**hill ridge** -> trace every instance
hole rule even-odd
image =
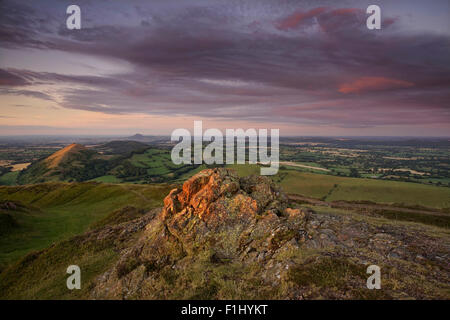
[[[55,168],[57,167],[68,158],[69,155],[77,153],[84,150],[88,150],[85,146],[75,143],[73,143],[57,151],[48,157],[44,160],[47,164],[49,169],[50,168]]]

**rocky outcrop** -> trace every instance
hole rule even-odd
[[[248,248],[261,249],[265,246],[272,248],[282,243],[276,243],[277,239],[286,238],[300,239],[299,231],[306,220],[306,214],[301,211],[287,208],[287,198],[269,178],[253,176],[240,179],[234,171],[226,169],[212,169],[203,171],[193,177],[183,184],[182,189],[173,189],[164,201],[164,207],[161,214],[161,220],[168,232],[182,242],[185,250],[191,253],[197,248],[211,247],[221,255],[231,258],[242,257]],[[272,234],[267,234],[270,229]]]
[[[316,212],[289,202],[282,191],[268,178],[257,176],[240,178],[234,171],[222,168],[202,171],[184,183],[182,188],[173,189],[164,200],[164,208],[131,222],[93,232],[96,237],[117,233],[114,243],[118,251],[118,260],[92,282],[88,297],[96,299],[313,299],[321,298],[344,299],[423,298],[446,298],[450,271],[448,261],[449,238],[439,230],[431,230],[437,235],[432,237],[427,226],[400,224],[347,212]],[[377,264],[382,268],[383,290],[367,290],[367,265]]]
[[[164,200],[164,206],[157,218],[147,225],[145,231],[136,245],[125,252],[113,270],[109,271],[96,288],[94,296],[112,298],[139,296],[145,296],[141,286],[143,282],[151,282],[152,272],[161,270],[168,266],[173,267],[197,256],[210,255],[210,260],[216,262],[237,262],[247,265],[254,263],[262,264],[272,259],[274,255],[287,248],[298,247],[298,243],[304,242],[307,234],[305,228],[309,213],[298,209],[287,208],[287,198],[271,180],[265,177],[255,176],[241,178],[232,170],[220,168],[204,170],[185,182],[181,189],[173,189]],[[137,281],[136,277],[142,280],[141,285],[134,286],[132,291],[126,283]]]

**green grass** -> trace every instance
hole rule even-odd
[[[419,205],[429,207],[442,208],[446,208],[450,207],[450,188],[446,187],[437,187],[413,183],[389,181],[375,181],[367,179],[356,179],[348,178],[349,179],[338,184],[336,190],[326,199],[330,201],[337,200],[367,200],[382,203],[399,203],[409,205]]]
[[[6,213],[0,212],[0,236],[3,236],[7,234],[8,233],[13,232],[15,228],[17,228],[18,225],[16,220],[12,217],[12,215]]]
[[[296,266],[288,271],[288,280],[300,287],[319,288],[325,288],[325,290],[332,290],[338,288],[347,288],[347,293],[354,299],[393,299],[387,292],[379,290],[366,290],[365,283],[368,276],[364,265],[352,262],[350,259],[338,257],[323,257],[319,259],[314,259],[303,265]],[[350,283],[360,284],[360,288],[356,285],[351,286]]]
[[[190,176],[193,174],[189,174],[194,170],[190,168],[186,168],[186,165],[176,165],[171,161],[171,157],[170,150],[162,149],[153,149],[151,148],[140,154],[135,154],[128,160],[133,166],[141,168],[147,169],[147,175],[152,176],[156,176],[161,177],[165,179],[165,181],[171,180],[179,180],[181,177]],[[135,183],[139,183],[139,181],[131,181]]]
[[[10,201],[20,203],[28,207],[27,211],[12,211],[8,212],[19,225],[0,238],[0,265],[11,263],[31,251],[45,248],[54,243],[85,232],[91,224],[102,219],[112,212],[132,204],[136,209],[148,209],[161,206],[163,198],[167,195],[172,187],[165,185],[116,185],[93,183],[49,183],[45,184],[16,187],[0,187],[0,202]]]
[[[302,172],[296,170],[280,169],[277,175],[271,177],[274,181],[280,184],[285,192],[307,196],[328,201],[342,200],[351,201],[371,201],[379,203],[414,205],[437,208],[450,208],[450,188],[405,182],[389,181],[371,179],[340,177],[331,175]],[[251,174],[259,174],[259,167],[255,165],[232,165],[228,167],[236,169],[239,175],[244,176]]]
[[[122,180],[112,175],[106,175],[104,176],[98,177],[94,179],[90,180],[93,181],[107,183],[120,183]]]
[[[16,172],[9,172],[5,174],[0,177],[0,185],[4,185],[8,186],[15,185],[17,182],[17,178],[19,174],[19,171],[14,171]]]
[[[130,159],[131,164],[137,167],[144,168],[148,168],[149,172],[154,172],[154,174],[164,174],[170,172],[170,168],[172,167],[172,163],[170,160],[170,152],[165,150],[149,149],[145,153],[141,154],[134,154]]]
[[[247,165],[249,164],[243,165],[238,164],[235,164],[231,165],[227,165],[228,168],[231,168],[237,171],[237,173],[241,176],[246,176],[254,174],[255,175],[259,175],[260,173],[260,167],[257,165]]]
[[[99,241],[95,239],[86,239],[86,237],[79,236],[60,242],[53,246],[41,251],[31,253],[0,274],[0,299],[79,299],[87,296],[91,285],[91,281],[102,272],[117,259],[118,254],[113,248],[113,241],[110,239]],[[68,290],[66,286],[66,281],[68,274],[66,273],[67,267],[72,264],[78,265],[82,271],[81,278],[81,290]]]
[[[347,259],[341,258],[334,258],[326,257],[315,263],[311,263],[304,265],[297,266],[289,270],[288,276],[290,280],[300,286],[315,285],[319,287],[329,286],[332,287],[341,287],[345,285],[349,277],[355,277],[363,280],[366,276],[364,265],[361,265],[353,263]]]
[[[376,210],[376,214],[389,219],[393,220],[415,222],[435,226],[448,229],[450,228],[450,215],[440,215],[426,214],[411,212],[400,212],[392,210]]]

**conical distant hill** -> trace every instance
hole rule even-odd
[[[92,165],[93,160],[98,159],[99,154],[97,152],[88,149],[82,145],[73,143],[67,146],[44,159],[34,163],[21,173],[19,177],[19,183],[24,184],[37,183],[51,181],[83,181],[97,174],[89,170]]]
[[[75,155],[80,154],[81,151],[87,151],[88,149],[82,145],[74,143],[67,146],[51,155],[43,161],[47,164],[48,168],[55,168],[59,166],[60,164],[70,160],[74,154]]]

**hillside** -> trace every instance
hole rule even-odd
[[[83,153],[87,151],[88,149],[83,146],[79,144],[71,144],[56,152],[50,156],[45,159],[44,162],[47,166],[49,169],[53,169],[65,164],[66,163],[70,161],[78,155]]]
[[[19,173],[18,180],[19,184],[25,184],[38,183],[50,181],[81,181],[89,179],[89,177],[94,177],[98,174],[97,172],[104,169],[106,161],[101,159],[98,153],[78,144],[71,144],[44,159],[34,163],[24,170]]]
[[[23,256],[31,251],[45,248],[53,243],[85,232],[89,226],[104,223],[107,216],[115,221],[122,219],[121,215],[134,215],[138,212],[142,213],[150,209],[161,205],[163,198],[171,187],[166,185],[111,185],[92,183],[51,183],[14,187],[0,187],[0,267]]]
[[[215,169],[202,171],[184,183],[182,188],[173,189],[164,200],[164,208],[151,210],[140,217],[130,213],[130,221],[116,212],[107,217],[92,230],[29,255],[0,273],[0,298],[65,299],[317,299],[384,299],[388,298],[407,299],[449,299],[450,271],[447,258],[450,241],[448,229],[412,222],[405,222],[376,215],[369,215],[355,208],[345,210],[293,202],[268,178],[257,176],[239,177],[233,170]],[[67,265],[75,263],[80,266],[83,276],[82,290],[69,291],[65,286]],[[368,290],[366,286],[366,267],[372,264],[380,266],[382,273],[382,290]]]
[[[134,135],[127,138],[127,139],[132,140],[144,140],[145,138],[145,136],[141,134],[138,133]]]
[[[92,180],[99,182],[116,183],[124,182],[135,183],[152,183],[173,182],[191,171],[195,170],[198,166],[182,165],[174,165],[170,158],[170,149],[154,147],[135,141],[113,141],[108,143],[87,148],[78,144],[71,144],[45,158],[33,163],[26,169],[12,177],[4,175],[4,184],[10,185],[17,184],[21,185],[48,182],[82,182]]]

